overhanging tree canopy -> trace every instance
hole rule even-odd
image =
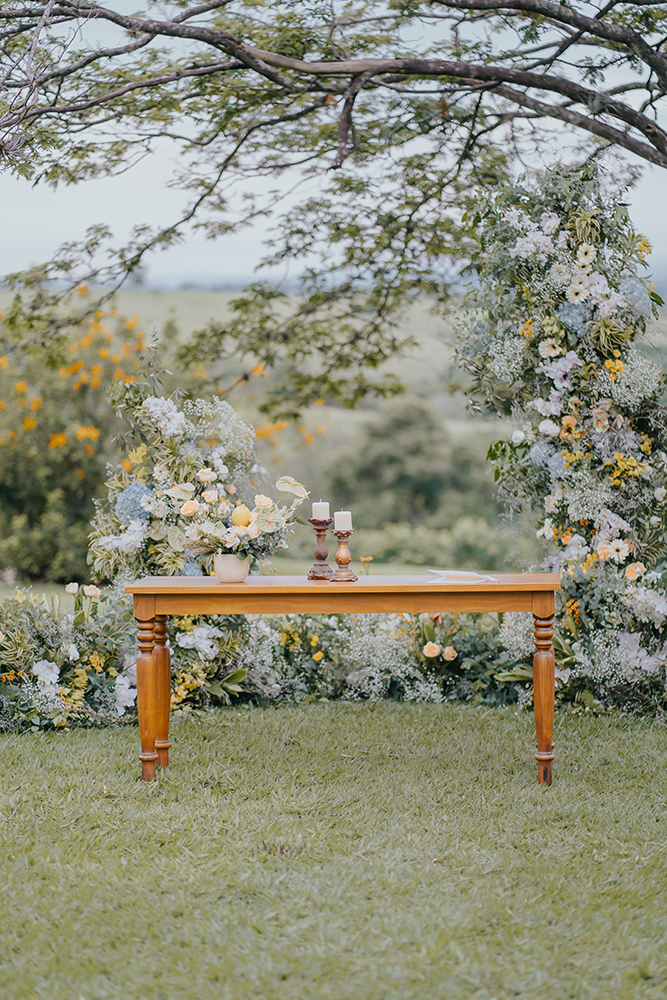
[[[198,345],[201,358],[233,349],[240,341],[249,354],[271,363],[285,361],[288,374],[278,406],[293,409],[320,395],[352,403],[374,385],[367,374],[401,344],[392,323],[407,297],[419,290],[444,295],[452,270],[449,261],[466,253],[469,222],[465,215],[467,191],[473,183],[492,183],[505,173],[509,159],[569,131],[594,150],[604,145],[626,150],[637,160],[667,167],[667,134],[657,121],[659,104],[667,92],[667,5],[649,0],[598,5],[537,0],[449,0],[349,3],[212,0],[202,5],[148,3],[144,13],[133,13],[119,0],[108,6],[65,0],[6,4],[0,14],[2,49],[0,151],[4,164],[35,181],[55,185],[118,172],[166,141],[179,145],[183,167],[175,181],[193,193],[188,211],[153,231],[139,227],[129,245],[99,258],[108,233],[93,228],[85,245],[64,247],[54,262],[14,280],[33,289],[32,301],[17,307],[6,326],[6,336],[41,340],[54,330],[53,311],[63,294],[45,290],[45,281],[65,275],[71,288],[82,279],[114,284],[139,268],[147,251],[173,243],[187,225],[200,226],[212,237],[234,229],[270,207],[279,194],[231,200],[230,185],[238,176],[274,178],[288,170],[328,177],[322,189],[282,222],[270,260],[317,259],[296,311],[286,309],[274,292],[259,286],[238,304],[237,321],[206,333]],[[304,375],[304,359],[316,356],[318,376]]]

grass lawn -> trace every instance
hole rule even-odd
[[[137,729],[0,737],[0,854],[4,943],[0,955],[0,993],[9,1000],[158,1000],[435,1000],[529,998],[536,1000],[617,1000],[667,997],[667,731],[654,722],[614,718],[560,717],[557,722],[557,761],[552,789],[537,787],[529,714],[455,706],[320,703],[297,708],[224,710],[174,727],[171,768],[151,786],[139,782]]]

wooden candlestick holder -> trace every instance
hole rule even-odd
[[[334,530],[333,533],[338,541],[338,547],[335,558],[338,567],[332,576],[332,580],[338,582],[352,582],[358,579],[349,567],[351,560],[351,556],[348,543],[349,536],[354,533],[354,529],[344,531],[338,531]]]
[[[333,571],[326,561],[328,556],[328,549],[325,541],[327,530],[333,522],[333,518],[321,520],[310,518],[309,521],[316,533],[317,538],[314,553],[316,561],[308,574],[307,579],[312,580],[331,580],[333,576]]]

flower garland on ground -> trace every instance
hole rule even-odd
[[[664,701],[664,675],[667,656],[667,575],[663,569],[667,537],[667,416],[658,400],[665,384],[662,368],[639,350],[636,343],[662,301],[642,271],[651,248],[647,240],[632,229],[623,195],[597,167],[587,164],[582,167],[557,167],[531,176],[486,198],[481,209],[482,235],[478,266],[481,285],[471,293],[458,347],[458,360],[474,377],[474,392],[510,421],[510,439],[493,444],[489,456],[495,463],[500,495],[512,513],[532,517],[535,534],[549,545],[544,568],[562,572],[565,606],[555,643],[562,680],[571,680],[572,691],[588,689],[611,700],[655,705]]]

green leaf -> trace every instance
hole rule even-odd
[[[430,623],[425,623],[422,627],[422,632],[425,642],[435,642],[435,631],[433,627]]]
[[[248,671],[246,668],[239,668],[223,678],[222,683],[226,686],[230,683],[236,684],[237,683],[244,680],[247,675]]]
[[[665,304],[664,301],[658,293],[652,290],[649,294],[652,301],[653,301],[659,305],[663,306]]]

